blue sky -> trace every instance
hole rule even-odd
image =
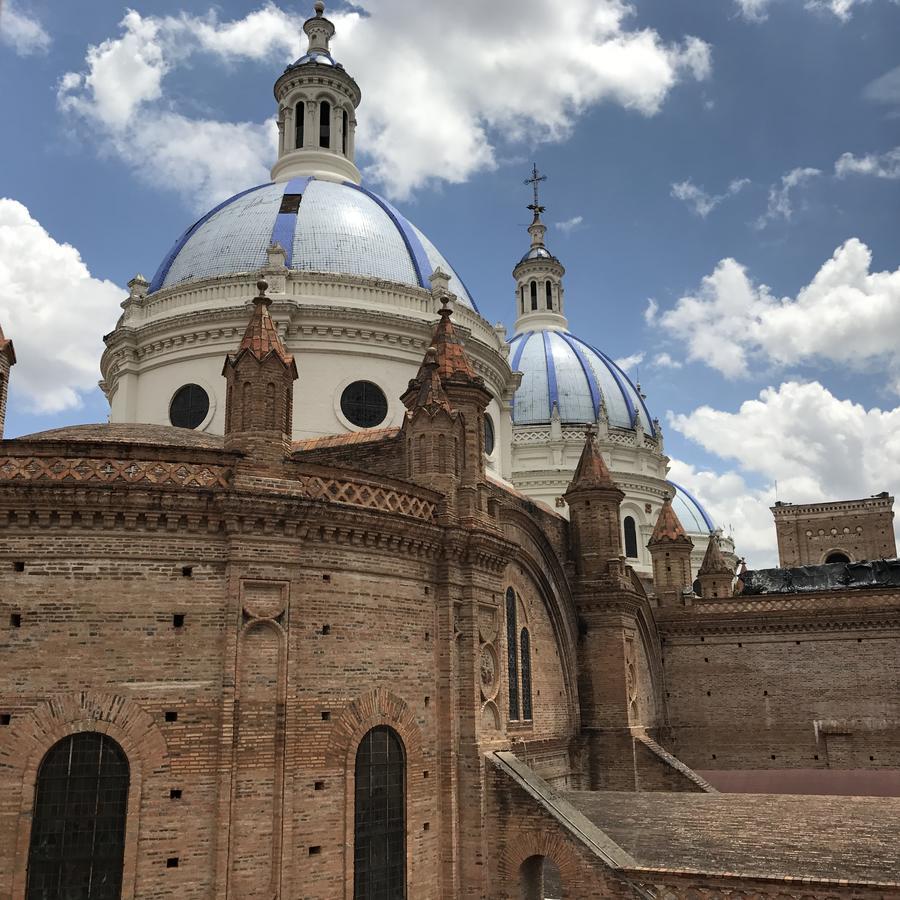
[[[766,507],[774,497],[798,501],[900,490],[900,148],[900,6],[892,0],[648,0],[627,6],[615,0],[436,2],[414,6],[399,0],[368,0],[362,6],[329,5],[339,30],[332,49],[361,83],[359,160],[371,187],[389,195],[458,267],[487,318],[513,324],[512,268],[527,244],[526,177],[533,159],[549,177],[543,192],[550,247],[566,265],[567,311],[573,331],[638,370],[650,409],[663,423],[674,475],[692,486],[756,562],[770,562],[775,533]],[[182,228],[224,196],[263,179],[270,160],[273,81],[301,44],[299,26],[309,10],[301,4],[162,2],[56,4],[46,0],[4,0],[0,20],[0,107],[6,139],[0,152],[0,287],[0,322],[20,354],[6,434],[105,418],[106,402],[95,388],[100,334],[114,324],[124,283],[139,270],[149,277]]]

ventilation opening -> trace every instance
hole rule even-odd
[[[314,784],[314,791],[320,791],[324,790],[325,786],[324,781],[315,781]]]
[[[175,857],[167,858],[166,865],[167,868],[175,868],[179,867],[179,858]]]
[[[10,616],[10,626],[13,628],[17,628],[21,627],[22,618],[20,613],[12,613]]]
[[[14,572],[25,572],[25,565],[24,561],[15,561],[13,564]]]
[[[183,577],[192,577],[193,573],[193,566],[183,566],[181,572]]]
[[[183,628],[185,620],[185,614],[173,614],[172,623],[174,628]]]
[[[182,790],[173,788],[174,789],[170,789],[170,799],[182,799]]]
[[[165,722],[173,722],[177,721],[178,715],[177,711],[166,711],[164,716]]]
[[[299,207],[301,202],[302,196],[301,194],[291,194],[285,193],[282,198],[279,213],[286,214],[294,213],[295,214],[299,211]]]

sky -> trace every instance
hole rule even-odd
[[[895,0],[479,0],[366,0],[327,8],[338,30],[331,49],[362,87],[356,157],[368,186],[388,197],[433,240],[463,276],[486,318],[513,326],[515,297],[511,269],[526,247],[530,190],[523,183],[534,161],[548,177],[542,188],[548,246],[566,266],[566,309],[572,331],[623,362],[662,424],[672,478],[695,492],[753,567],[776,563],[771,502],[848,499],[900,488],[900,4]],[[105,420],[108,409],[98,385],[102,335],[114,327],[127,281],[139,271],[149,277],[183,229],[220,200],[267,178],[275,147],[273,82],[301,49],[301,25],[312,4],[136,0],[131,8],[110,0],[0,0],[0,324],[17,349],[5,434],[9,437],[70,423]]]

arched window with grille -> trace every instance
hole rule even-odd
[[[331,107],[329,101],[321,101],[319,105],[319,146],[323,148],[330,148],[331,142]]]
[[[638,549],[635,519],[631,516],[625,516],[623,523],[625,549],[626,557],[631,558],[638,558]]]
[[[342,152],[346,157],[348,148],[348,137],[349,117],[346,109],[342,111]]]
[[[354,871],[354,900],[403,900],[406,896],[406,848],[405,749],[398,733],[388,726],[377,726],[365,734],[357,750],[355,768]]]
[[[506,590],[506,610],[508,675],[509,711],[509,720],[519,720],[519,711],[517,641],[517,611],[516,607],[517,601],[515,592],[511,587]]]
[[[533,279],[530,283],[531,306],[531,310],[535,311],[538,309],[537,292],[537,283]]]
[[[550,280],[546,280],[545,284],[546,304],[546,310],[553,310],[552,285]]]
[[[60,897],[76,897],[80,900],[106,900],[120,897],[122,883],[127,805],[130,776],[128,760],[122,748],[111,738],[99,732],[80,732],[63,738],[49,750],[40,765],[37,776],[28,860],[26,900],[43,900]]]
[[[304,104],[301,100],[295,107],[295,149],[302,149],[304,144],[305,132],[305,109]]]
[[[530,649],[530,636],[527,628],[522,628],[520,634],[521,680],[522,704],[522,717],[529,722],[532,718],[532,695]]]

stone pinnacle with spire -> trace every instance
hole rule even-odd
[[[295,367],[293,356],[287,352],[269,312],[271,300],[266,294],[268,283],[262,279],[257,282],[258,295],[253,299],[254,309],[236,355],[246,351],[252,353],[260,362],[270,354],[275,354],[286,367]]]

